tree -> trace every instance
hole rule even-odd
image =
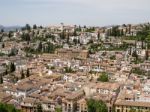
[[[8,36],[10,39],[12,35],[12,31],[9,31]]]
[[[88,112],[108,112],[107,106],[102,100],[98,101],[93,99],[89,99],[88,101],[87,99]]]
[[[51,44],[53,43],[48,42],[48,45],[45,50],[46,53],[54,53],[55,51],[55,47],[56,49],[55,45]]]
[[[4,31],[4,29],[1,29],[1,33],[5,32]]]
[[[97,80],[103,82],[108,82],[109,81],[109,77],[108,77],[107,73],[103,72],[99,77]]]
[[[9,58],[11,56],[15,56],[16,52],[16,50],[15,49],[11,49],[10,53],[8,54]]]
[[[134,52],[133,50],[132,57],[135,57],[137,61],[138,59],[138,55],[136,49]]]
[[[18,77],[15,77],[14,80],[15,84],[19,79]]]
[[[43,110],[41,104],[38,104],[37,107],[37,111],[35,112],[43,112]]]
[[[10,70],[8,71],[13,72],[17,69],[16,68],[15,65],[12,61],[10,64]]]
[[[63,39],[65,39],[65,32],[64,29],[60,35],[60,38]]]
[[[95,100],[91,99],[87,101],[88,111],[89,112],[96,112],[96,107],[95,102],[96,104]]]
[[[38,27],[41,29],[43,29],[43,26]]]
[[[69,44],[69,33],[67,33],[67,44]]]
[[[112,26],[111,35],[112,36],[116,36],[114,37],[121,36],[120,34],[120,30],[118,29],[119,27],[118,26],[114,26],[113,28]]]
[[[21,79],[24,79],[25,77],[24,71],[22,69],[20,75],[21,73]]]
[[[99,30],[97,36],[98,40],[100,40],[100,33]]]
[[[40,53],[42,52],[43,46],[41,40],[38,45],[37,52]]]
[[[0,112],[8,112],[7,108],[6,107],[4,104],[0,104]]]
[[[30,41],[30,35],[27,33],[23,33],[21,36],[22,40],[26,41]]]
[[[4,76],[0,75],[0,84],[3,84],[3,77]]]
[[[131,55],[131,50],[132,50],[131,46],[129,46],[129,55]]]
[[[26,30],[30,31],[31,29],[30,25],[28,24],[26,24],[25,27]]]
[[[116,58],[116,56],[114,55],[110,57],[111,60],[115,60]]]
[[[124,34],[124,32],[122,28],[120,35],[123,36]]]
[[[64,68],[66,73],[73,73],[74,72],[72,68],[70,67],[66,67]]]
[[[89,48],[90,52],[95,52],[99,51],[102,46],[101,44],[91,44]],[[92,41],[91,40],[91,42],[92,42]]]
[[[26,76],[27,77],[31,76],[30,75],[30,72],[28,68],[27,67]]]
[[[2,42],[2,48],[6,47],[5,46],[4,42],[3,44]]]
[[[30,36],[27,32],[25,35],[25,39],[26,41],[30,41]]]
[[[131,72],[135,74],[141,75],[145,75],[145,71],[139,68],[133,68]]]
[[[108,29],[107,32],[107,36],[111,36],[112,32],[112,29]]]
[[[0,112],[20,112],[20,110],[18,110],[12,105],[0,103]]]
[[[76,31],[82,32],[81,31],[81,26],[79,25],[77,29],[76,27]]]
[[[74,44],[76,45],[78,42],[78,40],[77,39],[73,39]]]
[[[76,29],[74,29],[73,36],[77,36],[77,33]]]
[[[129,24],[129,34],[131,34],[131,24]]]
[[[33,29],[37,29],[37,27],[35,23],[33,26]]]
[[[59,106],[57,106],[55,110],[55,112],[62,112],[62,108]]]
[[[145,58],[147,61],[149,57],[149,53],[148,50],[146,50]]]
[[[49,69],[54,70],[55,68],[55,66],[53,66]]]
[[[144,27],[142,31],[137,32],[137,36],[138,38],[142,43],[142,50],[144,47],[144,41],[145,43],[148,38],[149,40],[150,29],[148,28],[146,27],[148,26]]]
[[[8,73],[7,69],[6,68],[4,75],[7,75]]]

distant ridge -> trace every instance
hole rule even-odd
[[[19,30],[23,27],[21,26],[6,26],[0,25],[0,30],[3,29],[5,29],[3,30],[7,32],[10,31],[16,31],[17,28]]]

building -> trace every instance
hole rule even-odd
[[[74,58],[85,59],[88,57],[88,50],[84,50],[72,49],[58,49],[57,51],[56,49],[56,54],[59,56],[66,58],[70,58],[70,59]]]
[[[149,95],[141,95],[141,94],[140,92],[136,92],[136,94],[132,92],[125,90],[123,91],[121,91],[115,103],[115,108],[116,112],[131,112],[129,111],[134,110],[134,112],[150,112],[150,100],[145,100],[146,97],[149,98]]]

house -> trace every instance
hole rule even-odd
[[[16,89],[17,89],[17,96],[23,96],[24,98],[28,96],[30,94],[37,90],[38,90],[36,86],[31,83],[32,84],[23,83],[25,84],[19,84]]]
[[[87,102],[85,98],[83,98],[77,101],[77,111],[75,112],[88,112]]]
[[[144,101],[143,98],[141,99],[140,97],[144,97],[138,92],[137,91],[135,95],[133,92],[127,92],[126,90],[121,92],[120,92],[118,97],[115,103],[115,111],[118,112],[131,112],[129,111],[134,110],[136,112],[142,111],[143,112],[150,112],[150,102],[149,102],[150,100]]]
[[[130,112],[131,110],[135,112],[140,112],[138,111],[145,112],[150,112],[150,102],[149,85],[149,80],[145,79],[144,78],[142,82],[140,78],[141,77],[138,77],[134,75],[130,75],[130,78],[127,80],[125,85],[121,87],[123,88],[122,89],[118,95],[118,96],[115,102],[115,111],[118,112]]]
[[[38,100],[33,98],[28,98],[28,97],[24,99],[23,100],[20,105],[22,110],[24,111],[22,112],[34,112],[36,109],[37,105],[39,101]]]
[[[78,91],[67,95],[66,97],[62,102],[62,108],[63,112],[72,112],[76,111],[77,103],[78,100],[80,99],[84,96],[84,92],[82,91]]]
[[[100,82],[96,82],[98,83],[90,83],[84,87],[85,96],[88,97],[90,97],[96,100],[101,100],[105,102],[107,106],[108,110],[108,112],[112,112],[114,103],[115,103],[115,101],[120,90],[120,85],[116,83],[104,82],[106,83]]]
[[[88,50],[84,50],[70,49],[58,49],[56,52],[56,54],[63,57],[73,59],[71,58],[75,58],[86,59],[88,56]]]
[[[140,68],[143,70],[148,71],[150,71],[150,62],[148,61],[145,62],[140,64]]]

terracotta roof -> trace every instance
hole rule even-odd
[[[118,102],[117,100],[115,104],[117,105],[124,106],[130,106],[143,107],[149,107],[150,109],[150,102],[145,102],[131,101],[127,101],[123,100],[125,101],[120,100],[120,102],[118,99]]]
[[[121,86],[117,83],[113,83],[107,82],[99,82],[95,84],[94,88],[95,88],[99,89],[97,88],[102,89],[115,90],[119,88]]]

